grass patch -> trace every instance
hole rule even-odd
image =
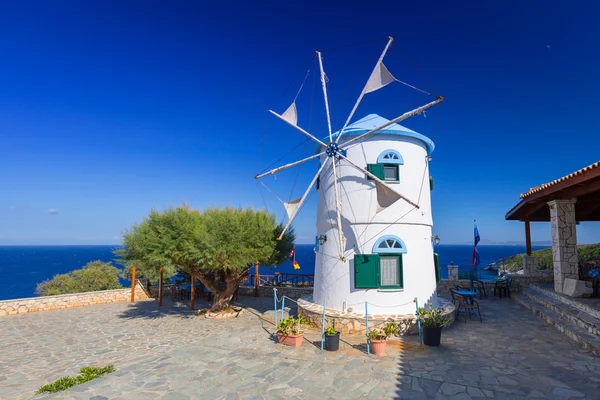
[[[105,367],[82,367],[79,375],[72,377],[67,376],[59,379],[51,384],[44,385],[35,392],[37,394],[50,393],[54,393],[65,390],[73,386],[84,383],[108,373],[116,371],[113,365],[109,365]]]

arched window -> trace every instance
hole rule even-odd
[[[372,253],[383,253],[390,254],[388,253],[399,254],[403,254],[407,252],[406,247],[404,243],[401,239],[396,236],[392,235],[386,235],[377,240],[372,249]]]
[[[406,246],[402,240],[396,236],[392,235],[387,235],[378,239],[373,246],[372,251],[373,254],[364,254],[356,255],[354,261],[355,289],[403,289],[403,254],[407,252]]]
[[[367,170],[380,179],[385,181],[394,182],[399,182],[399,166],[404,164],[404,160],[398,151],[389,149],[381,153],[378,157],[377,164],[367,164]]]
[[[402,156],[396,151],[394,150],[386,150],[380,154],[377,160],[378,165],[379,164],[390,164],[403,165],[404,163]]]

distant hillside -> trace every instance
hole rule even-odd
[[[600,243],[595,244],[581,245],[578,246],[579,263],[583,263],[600,262]],[[553,266],[552,249],[548,248],[531,252],[536,257],[536,261],[538,268],[546,268],[552,270]],[[509,258],[498,260],[497,263],[501,265],[501,268],[512,272],[517,271],[522,269],[522,259],[525,253],[521,253]]]

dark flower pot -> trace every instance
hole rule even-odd
[[[325,335],[325,348],[329,351],[335,351],[339,350],[340,333],[339,332],[335,335],[329,336],[330,335]]]
[[[440,346],[442,327],[433,328],[431,327],[423,327],[422,329],[423,337],[423,341],[425,345],[432,346]]]

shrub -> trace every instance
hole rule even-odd
[[[122,288],[119,280],[120,270],[115,267],[109,262],[104,262],[97,260],[88,263],[81,269],[72,271],[66,274],[55,275],[52,279],[38,284],[36,289],[36,293],[43,296],[88,292],[93,291],[116,289]]]
[[[578,255],[579,263],[586,263],[597,262],[600,258],[600,242],[599,244],[579,245],[578,248]],[[553,270],[553,261],[552,248],[548,248],[546,249],[537,250],[532,252],[532,256],[536,257],[537,268]],[[513,272],[523,269],[522,259],[526,255],[522,253],[505,259],[498,260],[497,262],[500,266],[500,269]]]
[[[449,318],[443,315],[443,311],[439,308],[434,308],[432,302],[429,305],[429,311],[423,308],[419,308],[419,315],[421,319],[422,326],[430,328],[437,328],[445,326],[449,322]]]
[[[67,376],[59,379],[53,383],[45,385],[38,389],[34,394],[50,393],[54,393],[65,390],[73,386],[78,385],[99,377],[107,373],[110,373],[115,371],[113,364],[105,367],[82,367],[79,375],[72,377]]]

